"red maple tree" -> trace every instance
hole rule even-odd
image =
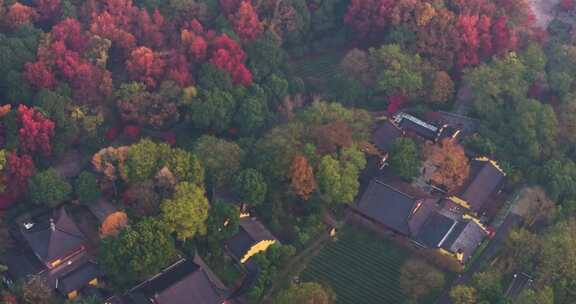
[[[40,20],[48,21],[55,20],[61,15],[61,0],[36,0],[36,5]]]
[[[230,38],[226,34],[222,34],[214,39],[212,46],[214,50],[211,57],[210,62],[222,69],[229,72],[233,79],[234,83],[249,86],[252,82],[252,74],[246,67],[244,63],[246,59],[246,55],[238,43]]]
[[[363,36],[366,36],[372,33],[378,33],[386,29],[390,21],[390,16],[396,0],[352,0],[349,5],[344,20],[346,24],[350,25]]]
[[[67,18],[54,26],[52,29],[52,36],[55,41],[63,42],[66,48],[74,51],[79,52],[83,51],[85,47],[88,40],[87,36],[83,33],[82,27],[79,21],[71,18]]]
[[[164,18],[156,8],[152,16],[149,15],[146,9],[140,9],[135,15],[134,26],[129,30],[137,39],[140,44],[148,47],[157,48],[164,46],[165,42],[165,37],[162,31],[165,24]]]
[[[115,140],[118,137],[119,133],[118,129],[114,127],[107,129],[104,135],[105,139],[110,142]]]
[[[158,84],[157,80],[160,79],[163,74],[165,64],[163,60],[153,52],[150,48],[142,46],[133,50],[130,55],[126,63],[126,68],[130,79],[143,82],[150,87],[154,87]]]
[[[388,104],[387,111],[389,114],[393,114],[397,112],[401,107],[407,103],[408,99],[406,95],[402,94],[394,94],[396,95],[389,96],[388,99]]]
[[[6,16],[6,23],[9,27],[16,28],[20,26],[32,23],[38,16],[36,12],[32,7],[24,5],[18,2],[16,2],[9,7]]]
[[[452,0],[451,3],[454,7],[454,11],[460,14],[471,15],[479,15],[483,14],[493,16],[497,10],[495,2],[497,1],[489,0]]]
[[[19,138],[20,148],[23,152],[30,153],[40,152],[44,156],[48,156],[51,154],[52,150],[51,142],[54,135],[54,129],[55,125],[51,120],[47,118],[40,112],[32,108],[30,108],[24,105],[19,105],[18,110],[18,115],[21,127],[18,132]]]
[[[113,15],[108,12],[109,11],[105,11],[91,19],[93,20],[90,26],[90,31],[94,34],[107,39],[111,41],[126,53],[133,49],[136,44],[136,39],[134,35],[118,26],[119,21],[118,20],[123,18],[121,18]]]
[[[132,140],[136,139],[140,136],[141,130],[142,129],[138,126],[134,125],[128,125],[124,127],[123,131],[123,135]]]
[[[508,28],[507,23],[507,18],[504,16],[500,16],[492,26],[492,30],[494,50],[497,55],[502,55],[517,48],[518,40],[517,36],[512,29]]]
[[[174,146],[175,145],[177,141],[177,137],[175,133],[172,131],[166,131],[161,134],[161,139],[166,143],[172,146]]]
[[[479,19],[477,15],[460,15],[458,19],[458,27],[460,34],[459,40],[461,44],[461,47],[457,56],[457,62],[459,67],[463,67],[471,65],[477,65],[479,61],[478,57],[479,41],[477,26],[478,19]]]
[[[10,197],[14,199],[18,198],[22,194],[26,191],[29,178],[34,175],[35,169],[34,163],[30,155],[26,155],[18,156],[16,152],[11,152],[6,155],[7,164],[6,177],[7,183],[7,187],[5,193]]]
[[[240,5],[238,10],[235,14],[230,16],[231,21],[234,27],[235,31],[241,39],[246,40],[253,40],[257,38],[263,31],[263,26],[259,19],[257,14],[255,10],[250,1],[243,1]]]
[[[479,20],[477,24],[478,29],[479,41],[480,56],[483,58],[488,58],[492,56],[494,52],[491,33],[491,18],[486,15],[482,15]]]
[[[112,79],[111,72],[95,66],[85,61],[78,65],[75,72],[75,77],[70,82],[74,91],[74,98],[89,103],[97,103],[102,101],[112,94]]]
[[[181,37],[180,37],[182,44],[185,48],[185,52],[195,60],[200,61],[205,59],[208,49],[208,45],[204,37],[199,33],[193,30],[183,29],[181,32]]]
[[[38,89],[46,88],[51,89],[55,87],[57,83],[53,71],[50,67],[46,66],[44,62],[39,61],[31,63],[31,62],[25,64],[24,71],[24,78],[34,87]]]
[[[192,76],[189,69],[189,63],[185,55],[180,54],[176,54],[168,60],[167,67],[167,77],[172,80],[182,87],[184,87],[192,83]]]

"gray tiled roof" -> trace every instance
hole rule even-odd
[[[99,277],[100,275],[97,265],[91,262],[87,262],[70,272],[61,277],[57,281],[57,289],[64,294],[66,294],[72,291],[81,289],[82,287],[86,285],[92,280]]]
[[[480,211],[490,197],[496,192],[497,192],[505,176],[502,172],[501,172],[489,161],[474,161],[472,165],[476,167],[475,173],[469,182],[462,194],[462,198],[468,202],[474,211]]]
[[[49,262],[61,258],[82,246],[85,242],[85,237],[63,207],[54,211],[51,218],[42,220],[29,229],[22,227],[21,230],[24,238],[37,256],[43,262]]]
[[[180,260],[165,270],[160,274],[145,282],[130,291],[127,296],[127,303],[142,304],[220,304],[224,301],[226,292],[219,289],[217,285],[211,280],[208,271],[191,260]]]
[[[264,240],[274,240],[278,241],[276,238],[261,222],[254,218],[242,218],[239,223],[239,232],[225,243],[230,251],[237,259],[241,259],[248,250],[255,244]]]
[[[373,179],[359,201],[357,209],[366,216],[377,222],[398,232],[406,235],[410,235],[411,231],[409,223],[409,219],[417,203],[422,201],[396,189],[377,179]]]

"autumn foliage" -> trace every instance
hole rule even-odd
[[[112,182],[118,179],[127,179],[126,175],[125,164],[127,156],[126,155],[129,148],[125,146],[120,147],[110,147],[102,149],[93,156],[91,162],[93,166],[96,171],[103,174],[107,182]]]
[[[52,153],[52,148],[51,144],[54,133],[55,124],[51,120],[47,118],[40,112],[32,108],[29,108],[24,105],[20,105],[18,108],[18,115],[21,123],[21,127],[19,130],[19,141],[21,150],[27,153],[35,153],[37,152],[44,156],[48,156]]]
[[[336,152],[340,148],[347,147],[353,144],[353,140],[352,131],[346,122],[342,121],[337,121],[316,127],[313,131],[313,135],[315,136],[317,149],[320,154],[324,154]]]
[[[431,179],[434,184],[444,186],[450,193],[456,190],[461,186],[462,186],[469,175],[470,169],[469,162],[464,150],[459,144],[449,139],[444,139],[438,144],[427,143],[422,150],[422,154],[426,161],[435,167],[435,172],[432,174]]]
[[[110,236],[114,236],[118,234],[120,230],[128,226],[128,218],[125,212],[118,211],[120,212],[115,212],[107,216],[100,228],[100,234],[102,238]]]
[[[37,5],[36,9],[39,15],[39,20],[45,20],[49,21],[53,20],[57,18],[61,15],[62,11],[62,5],[60,0],[36,0],[36,5]]]
[[[454,84],[448,73],[443,71],[439,71],[435,73],[430,96],[430,101],[435,102],[445,102],[450,99],[454,92]]]
[[[449,7],[437,7],[425,1],[397,0],[351,0],[343,22],[356,30],[360,38],[368,38],[372,40],[381,40],[385,35],[381,34],[394,26],[406,26],[416,33],[416,43],[418,50],[421,54],[429,54],[432,61],[447,69],[454,65],[461,69],[465,67],[478,65],[481,61],[496,55],[500,56],[518,47],[518,32],[522,31],[531,36],[533,30],[531,26],[534,19],[533,15],[527,2],[523,0],[506,0],[498,1],[499,10],[493,1],[475,0],[454,0]]]
[[[262,23],[259,21],[258,16],[252,5],[250,1],[243,1],[240,6],[236,14],[231,17],[235,32],[244,40],[254,40],[262,33],[263,29]]]
[[[222,69],[230,73],[234,82],[241,85],[248,86],[252,83],[252,74],[246,67],[244,63],[246,59],[246,54],[241,48],[239,44],[230,38],[225,33],[215,38],[212,44],[214,50],[211,56],[210,62]]]
[[[25,192],[27,188],[28,179],[34,175],[35,171],[35,167],[34,163],[32,159],[29,155],[25,155],[19,156],[15,152],[11,152],[6,155],[7,165],[7,169],[5,174],[5,178],[7,182],[6,192],[10,198],[17,198]]]
[[[44,88],[51,89],[55,87],[57,83],[54,73],[51,67],[47,66],[43,61],[39,61],[31,63],[33,62],[26,63],[24,73],[24,78],[37,89],[42,89]]]
[[[11,27],[15,28],[23,25],[30,24],[37,18],[37,13],[32,7],[24,5],[18,2],[16,2],[10,6],[6,15],[6,23]]]
[[[207,52],[208,46],[207,42],[204,37],[198,34],[188,30],[184,29],[181,34],[181,40],[184,45],[186,53],[191,56],[193,60],[201,60],[205,59]]]
[[[315,191],[317,187],[317,183],[314,176],[313,169],[308,162],[308,160],[303,156],[299,155],[294,158],[292,163],[291,170],[291,180],[292,190],[299,196],[304,200],[308,200],[311,194]]]
[[[164,33],[165,25],[165,19],[156,9],[151,16],[145,8],[139,8],[133,5],[132,0],[108,0],[104,1],[101,11],[91,13],[95,15],[90,26],[90,31],[95,34],[110,40],[116,45],[127,53],[129,51],[135,47],[137,43],[144,46],[152,48],[159,48],[165,45],[165,37]]]
[[[54,89],[63,83],[72,88],[74,101],[80,103],[103,103],[111,98],[113,87],[111,73],[108,69],[108,59],[113,53],[116,60],[124,62],[124,69],[128,79],[145,83],[148,90],[153,90],[164,80],[169,79],[175,81],[181,88],[195,83],[195,69],[204,63],[209,62],[230,74],[235,84],[249,86],[252,82],[252,73],[246,66],[247,57],[240,43],[225,34],[220,34],[211,29],[205,29],[201,22],[194,18],[178,21],[168,20],[156,9],[150,12],[145,8],[136,6],[131,0],[106,0],[104,1],[87,1],[79,8],[79,19],[68,18],[58,21],[52,28],[49,36],[41,41],[38,47],[36,60],[25,64],[23,78],[36,89]],[[30,7],[17,3],[13,5],[4,13],[11,26],[17,26],[33,22],[39,18],[43,21],[56,21],[63,12],[63,4],[58,0],[38,0],[35,7]],[[242,40],[253,40],[259,37],[263,30],[263,25],[250,1],[243,1],[233,5],[235,9],[227,15],[230,19],[235,30]],[[179,32],[179,36],[169,38],[168,33]]]
[[[141,128],[137,126],[133,125],[127,125],[123,130],[123,135],[132,140],[134,140],[138,138],[140,136]]]
[[[389,114],[393,114],[397,112],[400,108],[406,104],[408,100],[407,96],[403,94],[395,94],[393,95],[388,97],[388,104],[387,111]]]
[[[132,51],[126,65],[127,71],[131,79],[132,80],[144,82],[148,87],[155,87],[162,76],[165,63],[163,60],[148,47],[139,47]]]
[[[26,63],[24,76],[35,88],[53,88],[61,81],[67,81],[72,88],[77,99],[87,102],[100,102],[106,99],[112,92],[112,84],[111,73],[102,67],[95,65],[86,58],[88,37],[84,33],[78,20],[68,18],[55,25],[52,29],[52,39],[42,42],[38,49],[38,60],[33,63]]]
[[[395,0],[352,0],[349,6],[344,20],[346,24],[352,25],[355,29],[363,35],[367,35],[373,32],[380,32],[386,28],[389,23],[392,10]]]

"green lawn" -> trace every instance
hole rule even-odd
[[[310,263],[301,275],[302,281],[314,281],[323,283],[330,286],[336,292],[338,304],[373,304],[398,304],[405,303],[406,298],[402,293],[399,285],[400,269],[404,261],[410,254],[400,249],[393,243],[376,239],[368,234],[354,229],[349,228],[339,233],[339,240],[328,245],[316,256],[312,259]]]

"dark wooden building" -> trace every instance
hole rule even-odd
[[[251,257],[260,252],[267,250],[270,246],[280,242],[266,228],[262,223],[255,218],[243,213],[239,223],[239,232],[225,243],[226,248],[233,258],[243,264],[247,262]]]
[[[229,292],[215,275],[211,271],[201,259],[198,255],[193,260],[187,259],[182,259],[168,267],[161,272],[128,291],[125,295],[119,296],[115,296],[105,301],[105,304],[217,304],[226,303],[226,299],[229,295]]]
[[[397,234],[406,237],[421,247],[436,250],[463,263],[467,262],[485,238],[489,235],[488,230],[472,212],[466,202],[456,197],[444,198],[437,198],[418,194],[416,190],[410,191],[409,187],[401,190],[392,183],[386,183],[376,177],[370,183],[357,204],[351,208],[354,212],[379,227],[392,231]]]
[[[471,162],[471,173],[470,178],[459,197],[464,201],[467,202],[472,210],[481,214],[485,206],[489,201],[495,199],[495,197],[501,189],[506,176],[505,172],[500,168],[496,162],[487,158],[477,158]]]
[[[17,239],[19,246],[10,250],[3,258],[3,262],[8,266],[8,274],[11,279],[16,280],[26,279],[29,275],[39,275],[51,287],[70,299],[76,298],[80,290],[89,285],[97,285],[100,274],[99,269],[87,252],[86,247],[87,240],[76,224],[68,214],[63,206],[49,213],[38,216],[17,224]]]
[[[468,261],[482,242],[488,235],[488,231],[479,221],[472,217],[460,214],[451,213],[445,209],[441,209],[433,214],[427,219],[419,233],[414,237],[414,241],[424,247],[439,250],[441,253],[455,257],[459,262],[463,264]]]
[[[431,212],[436,208],[437,199],[424,197],[414,197],[386,183],[375,177],[370,183],[357,204],[353,209],[357,213],[373,222],[404,236],[409,236],[413,235],[419,231],[422,225]]]
[[[372,136],[372,142],[378,149],[384,153],[388,153],[390,150],[395,140],[402,137],[405,133],[401,129],[390,121],[386,121],[376,128]]]

